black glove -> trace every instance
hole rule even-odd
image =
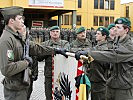
[[[63,48],[58,48],[56,49],[55,50],[55,54],[60,54],[66,57],[67,59],[68,57],[66,54],[67,50]]]
[[[75,53],[75,56],[76,60],[79,60],[81,55],[85,55],[88,56],[88,52],[86,51],[79,51]]]
[[[25,56],[27,57],[23,58],[29,62],[29,67],[31,67],[33,63],[33,61],[31,57],[27,56]]]

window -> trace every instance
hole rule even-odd
[[[129,18],[129,6],[126,6],[126,17]]]
[[[77,22],[76,23],[77,25],[81,25],[81,15],[77,15]]]
[[[105,9],[109,9],[109,0],[105,0]]]
[[[110,17],[110,23],[114,23],[114,17]]]
[[[98,26],[98,16],[94,16],[94,26]]]
[[[104,17],[103,16],[99,16],[99,26],[103,26],[104,21]]]
[[[65,18],[64,21],[65,19],[64,25],[69,25],[69,15],[65,15],[64,18]]]
[[[100,9],[104,9],[104,0],[100,0]]]
[[[94,0],[94,9],[98,9],[98,0]]]
[[[105,26],[106,28],[109,24],[109,17],[105,17]]]
[[[78,8],[81,8],[82,2],[81,0],[78,0]]]
[[[115,4],[114,0],[110,0],[110,10],[114,10]]]

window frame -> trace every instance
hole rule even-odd
[[[81,15],[77,15],[76,18],[76,25],[81,25],[82,16]],[[79,18],[77,17],[80,17],[80,20],[78,21]]]

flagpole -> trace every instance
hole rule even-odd
[[[66,55],[73,57],[75,57],[75,53],[67,52],[66,51]],[[86,55],[82,55],[81,54],[80,59],[84,59],[88,60],[88,57],[84,56]]]
[[[80,59],[85,60],[89,60],[87,61],[92,62],[94,60],[91,56],[87,57],[84,55],[80,55]],[[70,56],[71,57],[75,57],[75,53],[67,52],[66,51],[66,55]]]

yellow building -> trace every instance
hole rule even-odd
[[[121,7],[120,0],[78,0],[78,4],[77,17],[77,27],[82,26],[83,26],[90,29],[92,26],[95,30],[96,29],[100,26],[108,26],[108,24],[113,23],[116,18],[120,17],[120,11]],[[71,17],[71,13],[67,13],[67,14],[62,15],[62,28],[71,28],[71,23],[72,25],[71,21],[72,21]]]
[[[24,8],[24,15],[26,19],[25,18],[25,22],[26,26],[31,27],[48,27],[53,25],[57,25],[57,22],[51,20],[52,17],[54,16],[58,16],[58,24],[60,27],[61,21],[61,15],[65,13],[72,12],[73,19],[72,23],[75,24],[76,22],[76,17],[75,19],[76,15],[77,5],[77,0],[0,0],[0,8],[2,8],[12,6],[20,6]],[[0,31],[1,31],[3,26],[2,26],[4,22],[3,17],[0,12]]]
[[[121,17],[125,17],[129,18],[132,24],[131,25],[131,30],[133,33],[133,2],[131,2],[129,3],[121,4],[121,11],[120,9],[121,13]]]
[[[113,23],[116,18],[121,17],[128,17],[126,12],[129,7],[129,17],[133,23],[133,15],[132,13],[133,3],[123,4],[121,6],[120,1],[121,0],[44,0],[48,2],[47,3],[41,0],[0,0],[0,8],[11,6],[20,6],[25,8],[24,17],[25,15],[26,19],[25,24],[30,27],[34,27],[32,26],[39,27],[46,27],[58,24],[62,28],[70,28],[82,26],[86,26],[85,27],[90,29],[92,26],[95,30],[96,29],[100,26],[106,26],[111,23]],[[3,19],[1,13],[0,16],[0,28],[3,21]],[[58,16],[54,18],[53,19],[54,16]]]

